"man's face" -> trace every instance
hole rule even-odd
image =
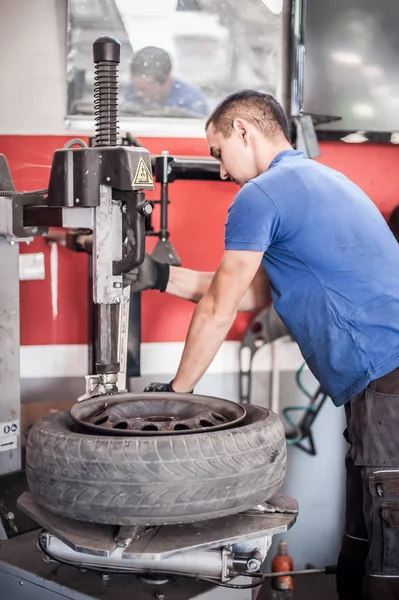
[[[138,97],[144,101],[157,103],[161,103],[165,98],[167,94],[167,87],[166,83],[161,83],[148,76],[143,77],[132,77],[132,84],[135,92]]]
[[[222,179],[230,179],[241,186],[251,179],[259,175],[255,159],[254,149],[250,141],[248,133],[245,129],[238,129],[234,128],[231,134],[228,138],[224,137],[222,133],[215,131],[212,123],[208,127],[206,133],[211,155],[220,162],[220,175]]]

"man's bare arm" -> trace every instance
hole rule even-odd
[[[215,273],[198,271],[180,267],[170,266],[169,271],[166,276],[165,281],[166,289],[161,290],[180,298],[198,303],[208,290]],[[249,288],[245,293],[238,307],[238,312],[250,312],[258,310],[271,303],[271,297],[269,281],[264,268],[260,266]],[[139,292],[150,289],[159,289],[157,286],[159,278],[155,265],[161,266],[147,254],[145,260],[140,267],[125,275],[126,283],[132,285],[132,291]],[[92,248],[92,235],[71,230],[59,232],[51,230],[46,237],[50,241],[55,241],[75,251],[84,251],[91,254]]]
[[[260,265],[263,253],[248,251],[225,251],[220,264],[208,290],[195,308],[187,336],[183,354],[177,374],[173,382],[173,389],[177,392],[188,392],[192,390],[201,378],[209,366],[226,336],[235,319],[240,302],[254,279]]]
[[[168,284],[166,288],[166,292],[177,297],[197,303],[201,300],[208,290],[215,274],[212,272],[204,272],[178,267],[171,266]],[[268,278],[263,266],[260,266],[249,288],[245,293],[238,306],[238,312],[249,312],[260,309],[271,302],[270,286]]]

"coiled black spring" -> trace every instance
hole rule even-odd
[[[117,142],[119,129],[118,124],[118,65],[114,63],[100,62],[95,65],[94,102],[95,128],[96,128],[95,141],[95,146],[116,146]]]
[[[96,131],[95,136],[95,146],[116,146],[118,142],[119,125],[118,124],[118,66],[120,59],[120,43],[114,38],[106,36],[97,39],[93,46],[93,56],[95,65],[94,88],[94,105],[95,127]]]

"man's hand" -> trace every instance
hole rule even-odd
[[[170,265],[156,261],[148,254],[146,254],[144,261],[140,266],[123,275],[124,285],[131,285],[131,292],[140,292],[146,290],[159,290],[160,292],[164,292],[168,284],[170,271]]]
[[[154,382],[145,387],[144,392],[175,392],[175,391],[172,386],[172,382],[168,383],[164,383]]]
[[[90,254],[92,253],[92,234],[91,230],[85,229],[64,229],[63,231],[51,229],[44,237],[48,242],[55,242],[74,252],[84,252]]]

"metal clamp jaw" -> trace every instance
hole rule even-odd
[[[114,374],[95,374],[85,376],[86,384],[86,390],[84,395],[78,397],[77,401],[80,402],[100,395],[104,395],[114,393],[121,390],[115,390],[116,387],[118,376]]]

